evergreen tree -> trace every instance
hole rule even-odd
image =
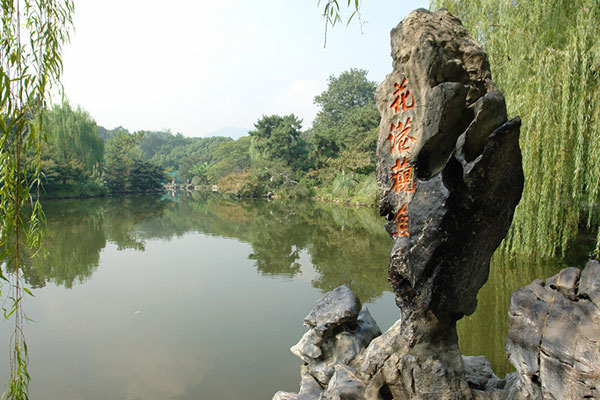
[[[285,116],[274,115],[268,116],[264,116],[255,123],[255,130],[249,132],[251,140],[250,154],[253,162],[270,161],[279,162],[295,170],[304,169],[305,165],[306,144],[301,137],[302,121],[292,114]]]

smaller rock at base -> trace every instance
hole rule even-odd
[[[323,388],[319,384],[310,374],[304,373],[302,376],[301,385],[299,394],[300,396],[299,400],[310,400],[314,399],[316,400],[320,399],[323,392]]]
[[[308,327],[323,327],[331,329],[348,321],[355,321],[361,309],[361,303],[346,284],[328,292],[314,304],[310,312],[304,319],[304,324]]]
[[[331,400],[364,400],[365,383],[358,377],[356,371],[350,367],[339,364],[335,366],[335,370],[327,389],[323,395],[324,399]]]
[[[505,385],[505,381],[500,379],[494,374],[491,363],[489,361],[485,356],[462,356],[465,368],[466,380],[470,387],[479,390],[485,390],[502,389]]]
[[[299,400],[299,394],[297,393],[293,393],[289,392],[279,391],[273,396],[272,400]]]
[[[298,343],[290,348],[290,351],[299,358],[305,362],[311,362],[311,359],[315,359],[319,358],[322,354],[321,348],[319,347],[323,340],[317,333],[315,329],[309,329],[303,336]]]

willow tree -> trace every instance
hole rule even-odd
[[[517,208],[512,228],[504,246],[517,252],[532,252],[541,255],[553,255],[563,253],[580,228],[584,226],[591,230],[598,228],[598,207],[600,184],[600,67],[600,3],[596,0],[432,0],[432,8],[445,7],[460,18],[473,36],[483,45],[489,56],[495,81],[506,97],[509,115],[520,114],[523,122],[521,142],[526,183],[522,200]],[[600,231],[596,243],[596,256],[600,247]]]
[[[68,41],[72,20],[73,5],[71,0],[1,0],[0,49],[0,252],[0,256],[4,262],[0,270],[0,277],[10,283],[2,295],[11,299],[4,307],[4,318],[14,318],[15,327],[11,342],[11,371],[3,398],[14,399],[27,399],[29,381],[27,348],[22,331],[23,314],[22,303],[24,292],[29,291],[23,286],[22,275],[26,254],[38,248],[41,236],[40,226],[42,218],[41,208],[35,194],[40,185],[40,165],[42,146],[42,120],[40,111],[45,107],[45,101],[53,84],[58,83],[62,70],[61,50],[64,43]]]
[[[96,123],[90,115],[80,107],[73,109],[67,101],[60,105],[55,105],[44,113],[44,134],[47,138],[48,146],[46,155],[62,163],[76,162],[83,166],[84,169],[90,176],[102,161],[104,149],[104,141],[98,136]]]
[[[318,0],[318,6],[323,8],[323,15],[325,20],[324,41],[324,47],[326,47],[327,41],[327,35],[328,27],[334,27],[338,23],[342,23],[344,19],[342,10],[344,7],[350,9],[351,13],[349,17],[346,18],[346,25],[348,25],[357,15],[359,20],[361,19],[360,10],[360,0]],[[342,5],[340,8],[340,2]]]

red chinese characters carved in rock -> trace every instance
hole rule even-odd
[[[411,124],[412,122],[412,118],[408,116],[405,122],[399,121],[397,126],[393,123],[391,124],[390,133],[388,136],[388,140],[390,141],[390,153],[392,153],[395,148],[399,152],[409,150],[411,142],[415,142],[417,140],[415,137],[409,136],[409,133],[412,128]]]
[[[414,96],[410,92],[406,85],[407,83],[407,79],[405,76],[400,84],[394,83],[395,90],[393,94],[395,98],[393,102],[390,106],[390,109],[394,110],[395,113],[398,113],[401,109],[404,111],[411,109],[415,106]],[[408,101],[410,97],[410,102]]]
[[[403,204],[394,219],[397,226],[397,232],[393,233],[392,236],[405,237],[410,237],[409,228],[409,219],[408,212],[406,204]]]
[[[400,160],[396,160],[396,165],[392,169],[392,178],[394,179],[394,183],[392,187],[396,193],[405,192],[409,193],[413,193],[415,190],[413,179],[413,168],[408,162],[407,158],[403,158],[402,164]]]
[[[394,113],[401,113],[399,122],[391,124],[390,133],[387,138],[390,142],[390,154],[394,154],[394,149],[400,153],[409,150],[412,144],[418,140],[414,137],[409,135],[412,128],[412,119],[409,115],[404,121],[402,114],[406,111],[415,107],[415,100],[407,86],[407,78],[404,76],[400,84],[394,83],[395,92],[393,92],[394,100],[390,106]],[[413,193],[415,189],[413,173],[413,167],[406,157],[402,157],[402,161],[397,158],[395,164],[392,168],[392,177],[393,181],[392,190],[396,193]],[[393,221],[397,225],[397,230],[391,235],[394,237],[409,237],[409,218],[407,205],[404,202],[397,213]]]

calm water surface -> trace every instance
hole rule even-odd
[[[391,243],[375,210],[346,208],[322,203],[294,202],[233,201],[215,197],[189,197],[174,199],[155,197],[136,197],[46,202],[47,226],[46,259],[35,261],[28,271],[28,282],[35,296],[27,298],[24,309],[34,322],[26,323],[25,332],[30,351],[31,399],[101,399],[152,400],[175,399],[270,399],[277,390],[298,391],[300,361],[288,351],[306,331],[300,322],[321,294],[346,282],[369,308],[383,331],[399,317],[386,277]],[[509,293],[537,277],[548,277],[565,265],[555,260],[533,265],[522,260],[503,260],[498,257],[493,261],[491,281],[481,292],[478,312],[459,323],[460,346],[465,354],[485,354],[501,375],[510,370],[503,353]],[[0,338],[7,361],[10,324],[1,322]],[[8,361],[0,364],[0,376],[4,382],[8,374]]]

